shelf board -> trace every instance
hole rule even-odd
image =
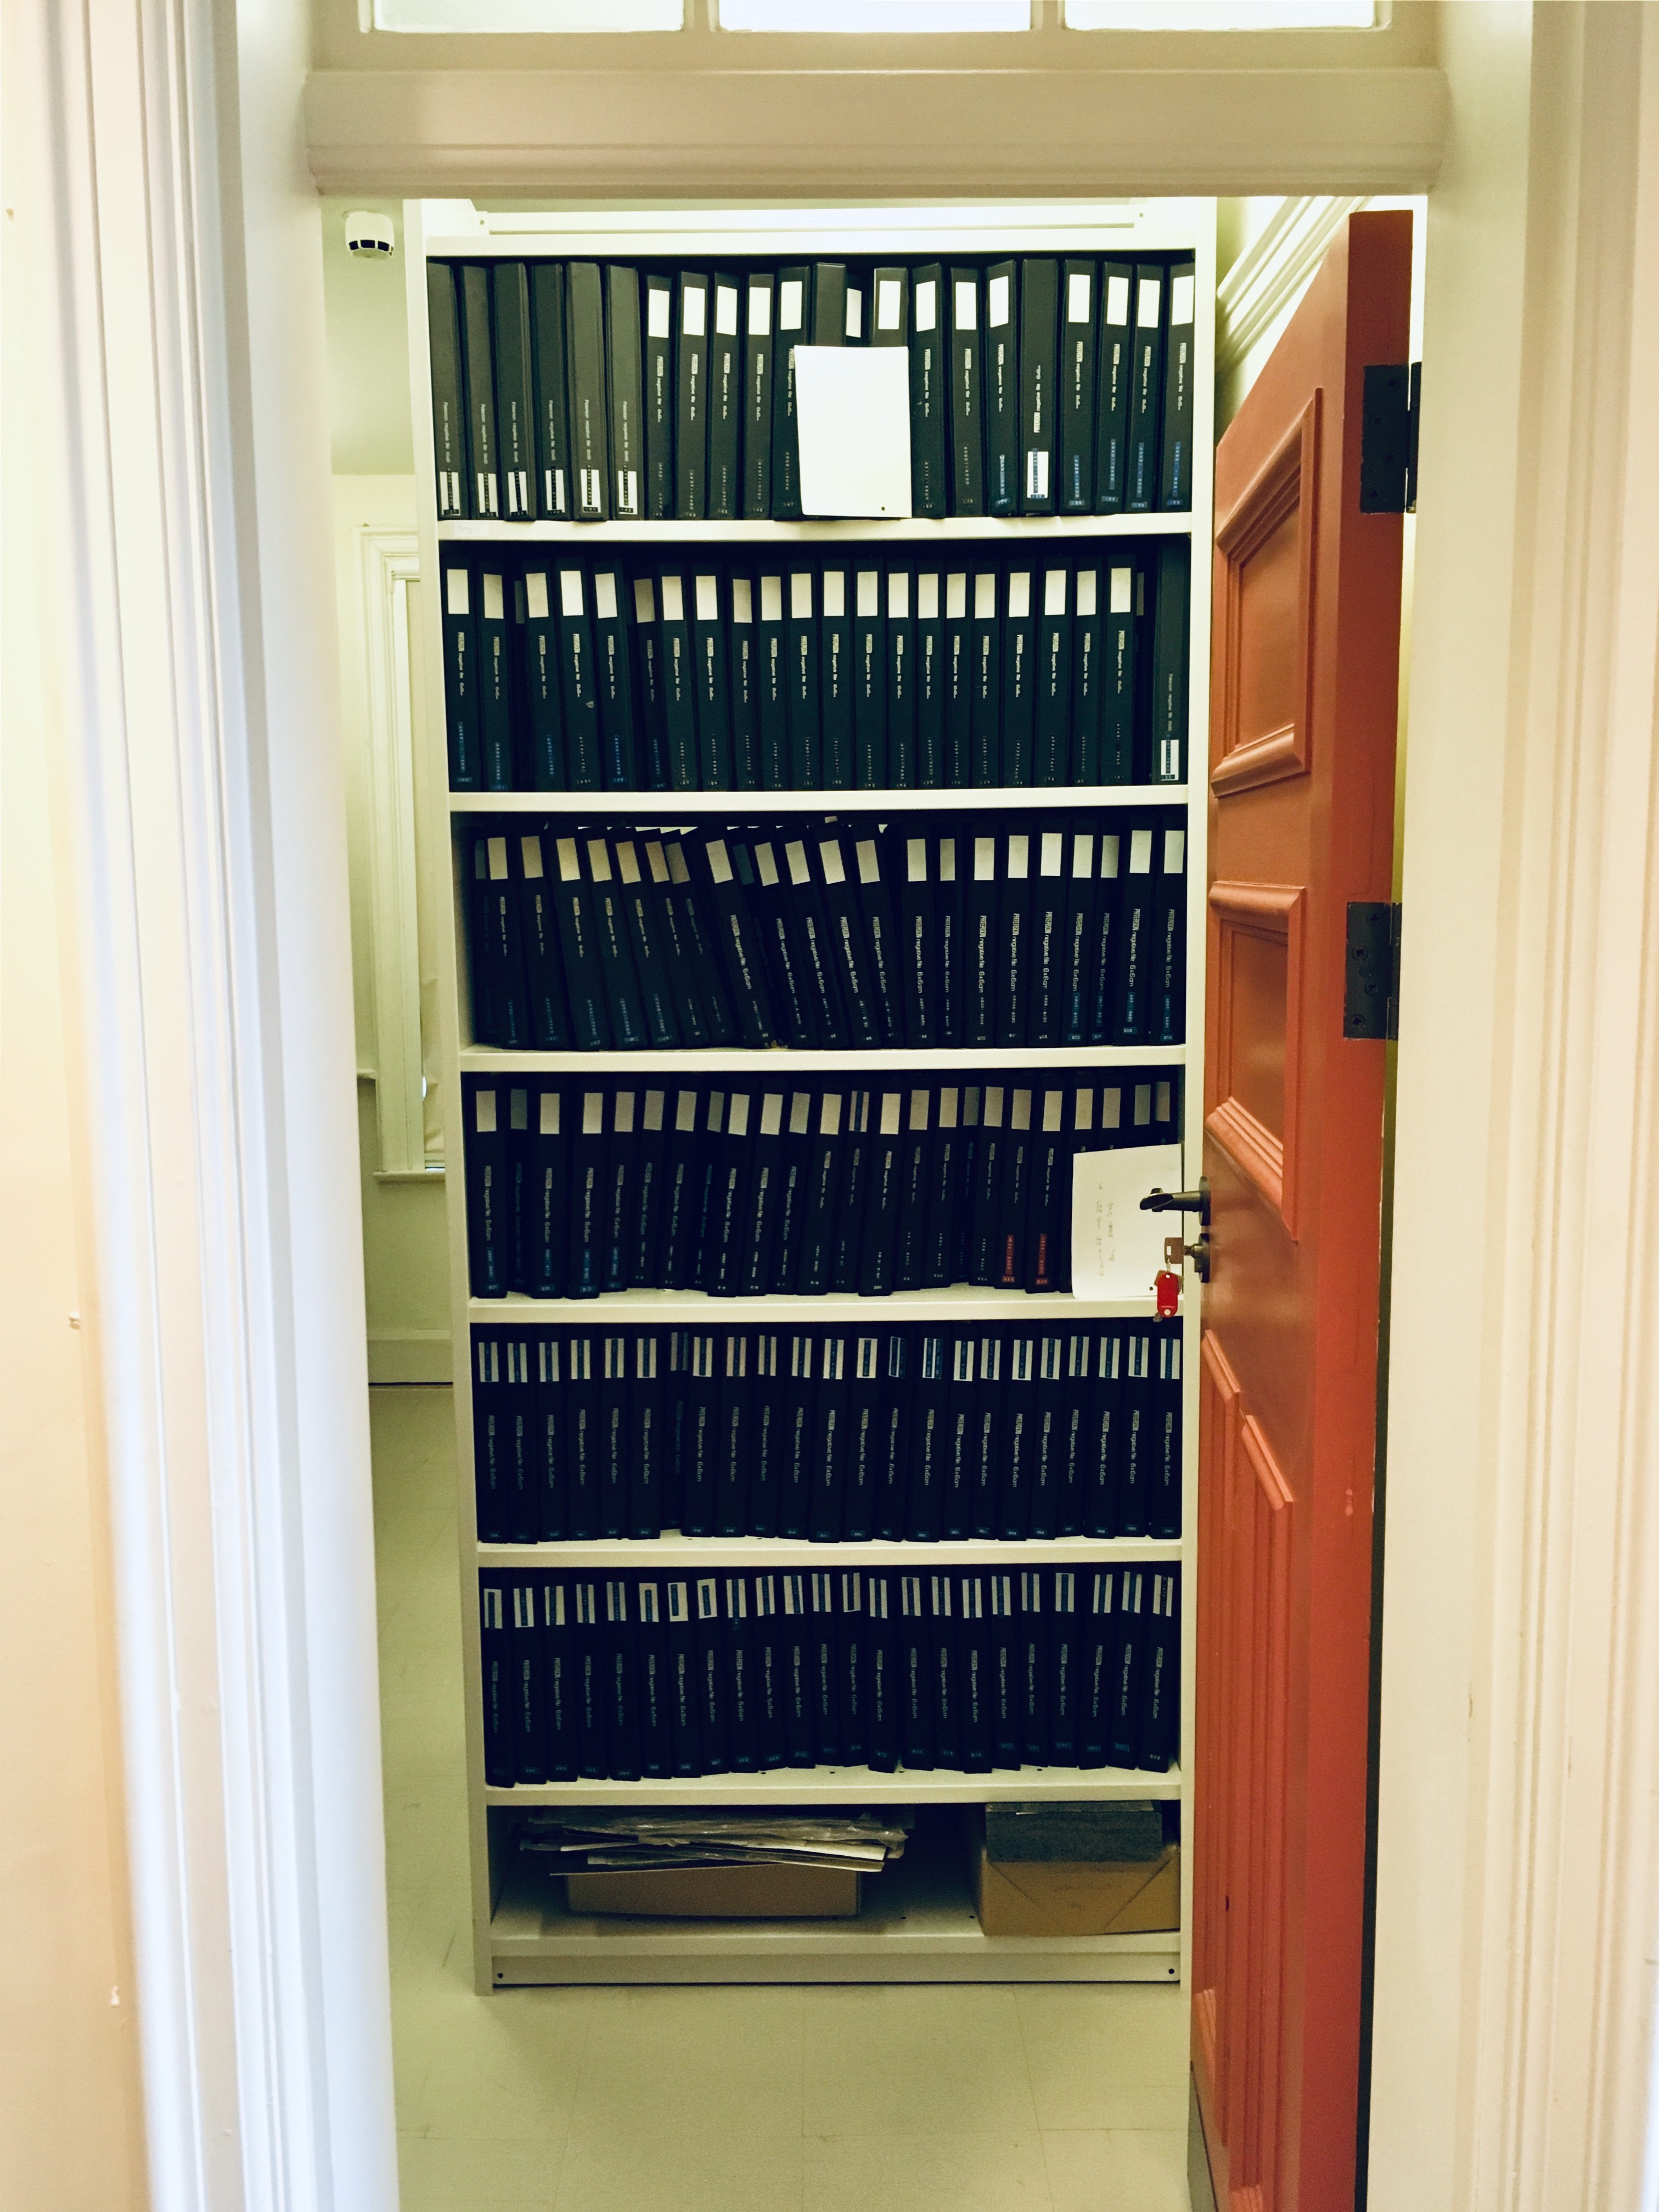
[[[1053,539],[1118,539],[1189,535],[1194,526],[1191,512],[1127,515],[909,518],[884,520],[874,518],[684,520],[512,522],[498,520],[447,520],[436,524],[440,543],[562,544],[574,550],[606,543],[708,544],[869,541],[935,544]]]
[[[1152,1318],[1152,1292],[1141,1298],[1086,1298],[1066,1293],[1027,1293],[959,1285],[947,1290],[897,1292],[884,1297],[770,1295],[749,1297],[716,1297],[697,1291],[631,1290],[587,1299],[532,1299],[516,1292],[498,1299],[468,1299],[468,1316],[472,1322],[515,1326],[538,1322],[581,1323],[595,1327],[795,1325],[887,1322],[888,1326],[928,1321],[970,1323],[1028,1319],[1034,1331],[1097,1320]]]
[[[1180,1559],[1186,1555],[1182,1540],[1150,1538],[949,1539],[894,1541],[872,1539],[820,1543],[786,1538],[687,1536],[673,1530],[651,1540],[605,1539],[527,1544],[479,1542],[476,1553],[480,1569],[560,1569],[607,1573],[626,1569],[672,1574],[678,1566],[690,1575],[713,1571],[841,1569],[979,1569],[994,1565],[1084,1568],[1102,1562],[1136,1563]]]
[[[459,1058],[463,1073],[509,1075],[514,1073],[598,1076],[659,1073],[695,1077],[704,1074],[743,1074],[760,1082],[814,1070],[855,1076],[861,1072],[911,1072],[1180,1066],[1184,1064],[1184,1046],[1136,1046],[807,1049],[779,1047],[758,1049],[682,1048],[631,1051],[540,1052],[471,1046],[461,1048]]]
[[[838,791],[555,792],[451,792],[447,799],[452,815],[557,814],[620,816],[657,826],[675,826],[689,817],[711,815],[748,821],[777,815],[807,813],[831,819],[904,813],[996,812],[1033,808],[1075,811],[1155,805],[1185,806],[1189,794],[1187,784]]]
[[[573,1915],[565,1905],[562,1881],[525,1851],[514,1853],[489,1929],[493,1980],[501,1985],[557,1982],[1112,1980],[1176,1981],[1180,1969],[1180,1932],[1068,1938],[987,1937],[980,1928],[969,1892],[963,1838],[948,1832],[927,1837],[924,1822],[897,1864],[864,1881],[862,1911],[852,1920],[691,1921]]]
[[[772,1769],[763,1772],[620,1782],[613,1779],[484,1788],[484,1801],[491,1806],[524,1808],[540,1805],[613,1807],[763,1805],[979,1804],[994,1801],[1176,1800],[1182,1793],[1180,1770],[1161,1773],[1118,1768],[1029,1767],[975,1775],[939,1769],[884,1773],[862,1766]]]

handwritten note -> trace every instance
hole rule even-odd
[[[1182,1164],[1180,1146],[1162,1146],[1078,1153],[1073,1163],[1072,1275],[1074,1296],[1115,1298],[1149,1296],[1156,1273],[1163,1267],[1164,1238],[1182,1226],[1182,1216],[1142,1212],[1139,1200],[1156,1188],[1180,1189]]]

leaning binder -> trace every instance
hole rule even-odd
[[[567,836],[554,841],[557,880],[553,894],[559,934],[563,951],[565,980],[573,1026],[572,1042],[576,1049],[604,1049],[610,1042],[602,969],[589,887],[583,880],[576,840]]]
[[[428,308],[435,484],[439,520],[461,519],[468,513],[465,401],[459,326],[453,269],[445,262],[431,261],[427,265]]]
[[[869,954],[869,971],[872,979],[881,1030],[888,1044],[899,1046],[906,1041],[902,951],[891,888],[883,877],[882,855],[884,848],[890,860],[895,850],[894,845],[872,836],[854,840],[854,855],[858,878],[858,901]]]
[[[520,837],[519,922],[528,999],[530,1033],[536,1050],[562,1050],[568,1047],[569,1028],[563,976],[563,959],[550,885],[544,869],[543,837],[533,832]]]
[[[611,1040],[621,1049],[644,1048],[650,1042],[632,957],[624,887],[616,878],[607,841],[602,837],[586,840],[586,849],[592,915],[599,969]]]

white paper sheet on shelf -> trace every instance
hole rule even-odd
[[[912,514],[908,352],[904,347],[858,348],[798,346],[794,349],[797,416],[802,511],[808,517],[900,518]]]
[[[1157,1188],[1176,1190],[1182,1187],[1182,1154],[1178,1144],[1078,1153],[1073,1160],[1072,1276],[1075,1297],[1121,1298],[1151,1296],[1155,1274],[1164,1267],[1164,1239],[1186,1226],[1185,1215],[1142,1212],[1139,1200]]]

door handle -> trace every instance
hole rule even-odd
[[[1207,1231],[1211,1218],[1211,1188],[1206,1176],[1201,1176],[1196,1190],[1171,1193],[1156,1189],[1140,1200],[1140,1209],[1155,1212],[1177,1211],[1199,1213],[1201,1228]]]
[[[1211,1278],[1211,1188],[1207,1177],[1200,1176],[1197,1190],[1171,1193],[1156,1189],[1140,1200],[1140,1209],[1157,1213],[1176,1211],[1197,1213],[1200,1218],[1200,1232],[1194,1243],[1183,1243],[1177,1237],[1166,1239],[1166,1261],[1173,1260],[1177,1253],[1191,1260],[1200,1282],[1207,1284]]]

